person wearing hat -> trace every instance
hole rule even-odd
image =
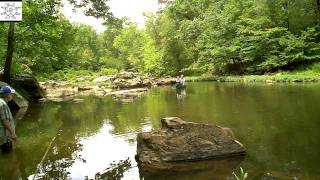
[[[12,142],[14,142],[18,139],[15,133],[15,126],[12,114],[7,103],[13,99],[13,95],[15,92],[15,90],[8,86],[2,86],[0,90],[0,117],[1,121],[0,126],[0,148],[3,153],[4,153],[8,152],[12,150]]]

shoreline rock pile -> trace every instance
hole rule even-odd
[[[49,81],[40,83],[40,85],[46,92],[46,99],[57,101],[72,100],[75,96],[80,95],[95,95],[99,96],[110,95],[116,96],[116,98],[123,97],[127,93],[131,100],[135,98],[132,96],[140,96],[145,92],[151,87],[156,86],[171,85],[175,83],[175,78],[162,78],[158,79],[150,77],[144,77],[136,73],[130,72],[122,72],[114,76],[101,76],[89,81],[89,77],[78,78],[76,83],[65,81]],[[81,81],[89,82],[81,85]]]
[[[158,86],[165,85],[171,85],[175,83],[175,79],[173,78],[161,78],[159,79],[151,77],[145,77],[140,75],[136,73],[130,72],[119,72],[121,73],[117,74],[112,82],[112,88],[115,89],[137,88],[148,87]]]

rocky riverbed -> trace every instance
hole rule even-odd
[[[130,101],[136,97],[143,95],[149,88],[153,87],[169,85],[173,85],[175,83],[175,79],[171,77],[162,78],[158,78],[142,76],[136,73],[130,72],[122,72],[116,75],[107,75],[98,77],[92,80],[87,77],[79,77],[75,82],[67,81],[55,81],[39,82],[40,86],[45,90],[46,97],[39,100],[42,101],[50,100],[55,101],[59,101],[74,100],[76,96],[83,95],[95,95],[99,96],[112,95],[116,98],[126,101]]]

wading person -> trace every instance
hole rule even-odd
[[[2,86],[0,90],[0,117],[1,121],[0,126],[0,148],[2,153],[6,153],[11,151],[12,149],[12,143],[16,141],[17,137],[15,133],[15,126],[12,114],[7,103],[13,99],[13,95],[16,91],[14,90],[8,86]]]
[[[180,76],[177,76],[175,81],[176,85],[178,83],[180,83]]]
[[[184,76],[185,75],[181,74],[180,79],[180,83],[183,85],[185,85],[185,81]]]

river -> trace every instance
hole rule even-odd
[[[236,137],[247,149],[247,154],[244,159],[237,159],[226,171],[224,162],[215,163],[213,169],[181,174],[164,172],[154,176],[150,175],[144,177],[144,179],[185,179],[231,179],[233,176],[232,172],[239,174],[239,166],[248,172],[249,179],[272,179],[272,176],[281,179],[320,179],[320,169],[317,164],[320,160],[320,84],[258,84],[201,82],[199,83],[188,83],[186,91],[178,94],[175,89],[170,87],[156,88],[151,90],[144,96],[131,100],[121,100],[111,96],[101,97],[92,96],[78,97],[84,100],[64,102],[48,102],[31,105],[25,115],[18,123],[17,128],[18,142],[13,153],[0,156],[0,179],[93,179],[98,176],[108,179],[141,179],[144,175],[139,173],[134,157],[136,150],[136,134],[140,132],[158,128],[162,117],[177,116],[187,121],[211,124],[228,127],[232,129]],[[235,160],[226,160],[227,163]]]

